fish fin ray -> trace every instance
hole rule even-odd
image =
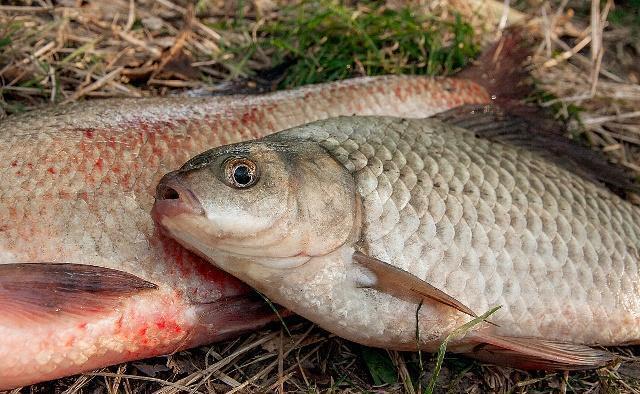
[[[493,105],[465,105],[434,115],[436,119],[474,132],[478,137],[528,150],[587,180],[600,185],[604,185],[617,194],[622,195],[626,192],[640,193],[640,185],[634,182],[631,173],[622,167],[610,162],[605,155],[581,144],[563,135],[565,128],[541,110],[523,106],[517,111],[508,111]]]
[[[488,334],[477,332],[470,335],[468,340],[476,345],[470,351],[462,352],[466,355],[489,363],[500,364],[526,370],[538,369],[547,370],[578,370],[598,368],[611,363],[615,358],[612,353],[584,345],[553,341],[530,337],[513,337]]]
[[[477,315],[468,307],[451,296],[440,290],[423,280],[408,272],[382,261],[359,252],[355,252],[353,256],[354,260],[374,274],[377,280],[375,286],[362,286],[365,287],[372,287],[380,291],[388,293],[403,300],[411,302],[419,302],[424,299],[428,299],[446,305],[470,316],[477,317]]]
[[[154,284],[128,273],[98,266],[66,263],[16,263],[0,265],[0,316],[11,316],[11,321],[18,323],[32,322],[58,317],[78,317],[109,310],[119,306],[123,297],[158,287]]]

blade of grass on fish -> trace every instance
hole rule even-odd
[[[255,290],[257,294],[259,294],[274,312],[283,326],[289,337],[292,337],[292,335],[286,324],[284,320],[280,314],[277,308],[265,295],[260,292],[256,290]]]
[[[422,355],[420,347],[419,318],[419,313],[421,308],[423,304],[423,300],[421,300],[416,310],[415,315],[416,323],[415,327],[416,343],[416,347],[418,351],[419,367],[420,372],[418,380],[418,391],[421,392],[422,390],[421,383],[422,385],[422,378],[424,374],[424,369]]]
[[[426,394],[432,394],[434,391],[437,379],[439,375],[444,359],[447,347],[449,341],[457,337],[465,334],[472,328],[478,324],[486,321],[488,317],[495,313],[502,306],[497,306],[457,328],[446,337],[440,346],[438,352],[435,366],[427,387],[424,392]]]

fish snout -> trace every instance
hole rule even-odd
[[[169,173],[162,178],[156,188],[155,202],[152,212],[153,218],[160,224],[163,217],[170,217],[182,214],[204,215],[204,210],[201,203],[192,191],[182,183],[178,176],[174,173]]]

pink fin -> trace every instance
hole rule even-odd
[[[595,349],[584,345],[560,342],[528,337],[515,337],[501,336],[476,332],[469,336],[468,341],[475,346],[469,351],[463,353],[469,356],[486,362],[528,370],[536,369],[547,370],[577,370],[598,368],[606,365],[614,360],[614,355],[606,351]]]
[[[377,281],[374,288],[410,302],[419,302],[424,299],[429,299],[448,306],[473,317],[478,317],[472,310],[454,298],[423,280],[415,276],[408,272],[387,263],[366,255],[360,252],[354,252],[353,259],[357,262],[368,269],[376,275]]]
[[[275,305],[271,307],[260,297],[256,295],[225,298],[213,303],[201,304],[197,304],[200,325],[216,331],[216,335],[221,337],[234,336],[241,332],[246,332],[254,330],[278,319],[278,317],[284,318],[292,315],[292,312]]]
[[[111,309],[118,306],[122,297],[158,287],[129,273],[97,266],[73,264],[35,263],[0,264],[0,316],[10,316],[13,322],[19,323],[57,317],[82,316]]]

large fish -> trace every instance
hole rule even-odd
[[[194,155],[211,147],[259,137],[307,122],[338,115],[362,114],[426,116],[464,103],[485,103],[491,99],[485,88],[464,79],[434,79],[418,77],[383,77],[357,79],[253,97],[175,98],[95,101],[8,117],[0,123],[0,315],[0,389],[8,389],[121,362],[168,353],[217,340],[260,326],[275,316],[260,300],[250,298],[251,290],[237,280],[216,269],[157,232],[150,215],[156,185],[161,176]]]
[[[496,307],[502,307],[482,323],[450,341],[450,350],[497,363],[525,368],[574,369],[598,367],[612,361],[611,354],[590,346],[640,343],[640,209],[609,190],[604,183],[638,189],[597,154],[522,119],[511,118],[495,107],[463,107],[425,120],[388,117],[341,117],[311,123],[256,140],[219,147],[196,156],[176,171],[166,175],[158,185],[154,217],[173,238],[282,305],[338,335],[361,344],[401,350],[435,351],[444,339],[479,314]]]

